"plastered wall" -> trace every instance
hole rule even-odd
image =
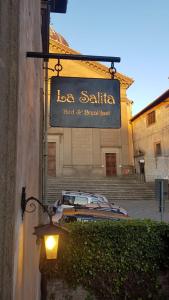
[[[154,107],[153,109],[142,115],[138,118],[132,122],[133,130],[133,134],[134,150],[136,155],[140,149],[144,153],[145,167],[145,173],[147,181],[152,181],[156,178],[169,178],[169,118],[169,107],[167,103],[164,102],[159,105]],[[154,109],[156,113],[156,122],[147,127],[147,114]],[[161,148],[162,152],[160,156],[155,156],[155,143],[161,143]],[[135,157],[136,168],[139,173],[139,157]]]
[[[41,104],[40,89],[43,87],[42,82],[42,61],[26,58],[26,51],[41,51],[41,31],[40,0],[35,1],[31,0],[21,0],[11,1],[8,0],[0,2],[0,69],[1,73],[0,114],[0,164],[1,168],[0,177],[0,279],[0,300],[8,300],[12,299],[16,300],[39,299],[40,295],[39,288],[40,277],[38,268],[39,260],[39,246],[37,246],[35,237],[32,235],[34,226],[38,224],[38,211],[34,214],[25,216],[22,221],[20,205],[22,187],[26,186],[27,192],[27,196],[32,196],[39,197],[40,167],[39,163],[41,150],[40,145],[40,118]]]

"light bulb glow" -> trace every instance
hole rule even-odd
[[[59,239],[59,235],[53,235],[49,236],[45,236],[45,241],[46,255],[47,259],[56,259],[57,257],[58,245]]]
[[[46,248],[50,250],[51,250],[55,247],[56,243],[56,241],[53,236],[48,236],[46,240]]]

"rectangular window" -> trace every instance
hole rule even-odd
[[[88,198],[87,197],[77,196],[75,198],[74,204],[85,205],[89,204],[88,203]]]
[[[56,143],[54,142],[48,142],[48,175],[54,177],[56,177]]]
[[[63,204],[66,205],[74,205],[75,197],[75,196],[68,195],[64,195],[63,198]]]
[[[155,111],[153,111],[147,114],[147,126],[151,125],[151,124],[155,123],[156,119],[155,121],[156,117],[155,119]]]
[[[155,144],[155,154],[156,158],[157,156],[161,156],[162,152],[161,145],[161,143],[159,142]]]

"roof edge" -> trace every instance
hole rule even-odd
[[[50,39],[50,46],[52,46],[56,45],[57,48],[57,44],[61,49],[62,47],[62,52],[66,54],[81,54],[81,53],[69,47],[64,44],[58,43],[60,42],[51,38]],[[115,76],[116,79],[123,80],[126,84],[128,89],[133,83],[134,81],[135,80],[119,72],[117,72]],[[108,72],[108,67],[105,65],[99,62],[92,61],[90,62],[86,61],[82,62],[88,65],[90,64],[91,65],[97,66],[104,72]],[[78,62],[80,62],[79,60]]]
[[[133,121],[146,112],[152,108],[159,104],[165,100],[166,100],[167,97],[169,97],[169,89],[167,90],[152,102],[149,104],[143,109],[134,116],[131,118],[131,122]]]

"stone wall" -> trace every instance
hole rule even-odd
[[[92,294],[92,297],[85,289],[80,286],[78,288],[74,289],[71,288],[63,281],[62,280],[50,279],[47,284],[47,299],[45,300],[85,300],[89,299],[91,300],[95,300],[95,298]]]

